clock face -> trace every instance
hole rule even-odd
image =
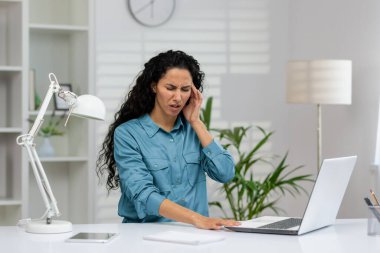
[[[135,20],[139,23],[143,25],[153,27],[161,25],[165,23],[170,19],[173,14],[175,7],[175,0],[128,0],[128,7],[130,12]]]

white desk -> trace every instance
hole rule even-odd
[[[142,252],[146,253],[165,252],[181,253],[186,252],[228,253],[247,252],[263,252],[267,253],[276,252],[289,252],[293,253],[304,252],[339,253],[380,252],[380,236],[367,236],[365,219],[356,219],[354,220],[338,220],[335,225],[300,236],[269,235],[233,232],[229,231],[214,231],[202,230],[180,223],[122,224],[74,225],[74,231],[70,233],[54,235],[45,235],[29,234],[16,227],[0,227],[0,252],[34,252],[38,253],[51,252],[68,252],[73,253],[92,252],[132,253]],[[195,246],[142,240],[142,236],[169,230],[209,234],[221,234],[226,237],[225,241]],[[116,232],[121,234],[117,238],[106,244],[94,243],[65,243],[64,240],[76,232]]]

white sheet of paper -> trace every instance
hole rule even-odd
[[[201,244],[221,241],[225,239],[225,237],[220,235],[210,235],[195,233],[184,232],[172,231],[164,231],[166,232],[162,232],[150,235],[143,236],[143,239],[148,240],[156,241],[160,241],[174,243],[188,244],[193,245],[197,245]]]

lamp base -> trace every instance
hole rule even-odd
[[[32,221],[26,224],[26,227],[25,231],[29,233],[46,234],[66,233],[72,231],[72,223],[68,222],[69,221],[56,220],[52,220],[51,224],[46,224],[46,220],[40,220],[38,221]]]

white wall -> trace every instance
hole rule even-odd
[[[133,20],[127,10],[125,0],[102,1],[98,0],[96,4],[96,93],[105,100],[108,107],[108,124],[123,96],[144,62],[157,52],[171,48],[184,50],[198,58],[207,77],[205,95],[213,95],[216,99],[214,123],[223,126],[252,123],[259,124],[276,132],[266,150],[282,155],[289,150],[289,163],[293,166],[305,164],[304,173],[316,174],[316,110],[314,105],[288,105],[285,99],[285,66],[288,59],[345,58],[353,60],[353,106],[323,106],[323,157],[358,154],[359,160],[341,209],[339,217],[362,217],[366,215],[362,197],[368,193],[369,175],[368,168],[373,158],[377,113],[378,76],[375,67],[379,64],[376,57],[380,52],[379,36],[376,32],[379,25],[376,13],[377,1],[306,0],[178,0],[175,14],[168,24],[154,29],[142,27]],[[94,210],[96,222],[119,221],[116,214],[118,197],[117,193],[106,199],[104,186],[98,186]],[[288,197],[281,200],[281,207],[290,215],[302,215],[307,201],[306,195],[296,198]],[[105,125],[97,129],[98,146],[106,130]],[[244,60],[247,64],[232,61],[235,55],[249,55]],[[210,186],[210,198],[218,198],[214,185]],[[254,38],[250,35],[257,33],[257,27],[265,32]],[[257,52],[257,48],[262,48],[258,51],[260,61],[252,52]],[[306,188],[310,190],[312,185],[308,184]],[[214,215],[218,214],[215,210],[211,210]]]

